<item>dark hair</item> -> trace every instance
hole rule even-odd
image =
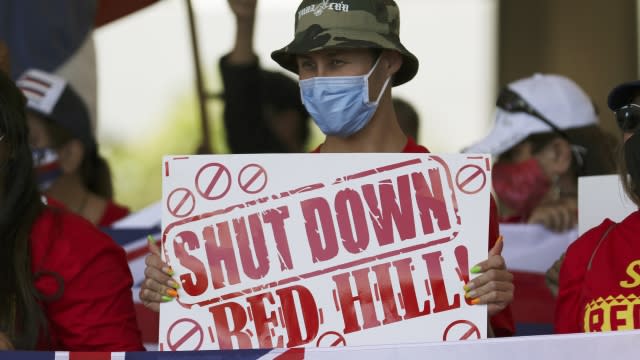
[[[618,171],[623,188],[631,200],[640,207],[640,164],[636,163],[640,156],[640,147],[638,146],[640,143],[638,136],[640,136],[640,126],[635,126],[637,127],[627,132],[633,132],[632,138],[630,138],[619,147],[618,156]],[[632,162],[632,167],[627,166]]]
[[[263,88],[267,90],[262,92],[264,103],[273,107],[274,111],[279,112],[287,110],[295,110],[299,115],[298,138],[301,144],[305,144],[308,140],[310,135],[310,126],[309,115],[301,100],[299,87],[297,82],[283,74],[278,72],[274,72],[263,70],[261,73]],[[277,88],[277,92],[272,90]]]
[[[597,125],[590,125],[584,127],[572,128],[563,130],[567,135],[572,145],[584,148],[586,152],[579,154],[582,158],[582,165],[579,164],[574,153],[572,163],[572,170],[576,176],[587,176],[613,174],[616,172],[616,151],[619,141],[611,134],[604,131]],[[554,132],[548,132],[530,135],[523,141],[532,143],[532,152],[536,153],[540,151],[554,139],[561,136]]]
[[[89,148],[81,142],[85,151],[79,171],[84,184],[92,192],[108,199],[113,198],[113,187],[111,179],[111,172],[108,164],[105,159],[98,154],[97,147]],[[52,120],[39,116],[44,119],[45,128],[48,134],[51,137],[54,147],[62,146],[75,139],[79,141],[67,130]]]
[[[25,101],[22,94],[8,77],[0,71],[0,132],[4,137],[0,144],[4,158],[0,159],[0,275],[0,331],[5,332],[17,349],[34,349],[41,334],[46,333],[47,323],[45,315],[37,300],[40,296],[34,285],[34,276],[31,269],[31,228],[44,207],[36,184],[32,161],[32,154],[28,143],[25,113]]]
[[[397,116],[398,122],[403,131],[406,135],[410,136],[415,139],[417,138],[419,127],[419,117],[416,111],[412,105],[406,101],[402,99],[394,97],[392,101]]]

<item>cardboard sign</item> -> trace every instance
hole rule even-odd
[[[463,286],[469,279],[469,267],[487,258],[490,174],[489,159],[483,156],[411,154],[300,154],[296,155],[247,155],[166,157],[163,166],[163,257],[175,271],[174,279],[181,283],[178,300],[161,305],[160,350],[184,350],[292,347],[327,347],[486,338],[486,306],[473,306],[464,296]]]
[[[630,214],[639,208],[631,201],[623,189],[622,184],[618,175],[604,175],[599,176],[580,177],[578,180],[578,199],[579,209],[578,213],[579,217],[578,221],[579,235],[583,234],[590,229],[601,224],[606,217],[616,222],[620,222]]]

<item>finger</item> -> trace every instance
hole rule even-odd
[[[155,282],[177,290],[180,286],[174,279],[162,271],[156,268],[147,266],[144,271],[145,277],[145,281],[148,279],[152,280]]]
[[[145,263],[147,267],[152,267],[160,270],[166,274],[170,276],[174,276],[174,272],[173,270],[169,265],[162,261],[159,255],[157,254],[148,254],[145,259]]]
[[[549,208],[548,209],[543,220],[543,224],[549,229],[555,232],[558,232],[558,230],[561,226],[561,216],[559,209]]]
[[[489,257],[496,255],[501,255],[504,246],[503,243],[503,237],[501,234],[496,241],[496,242],[492,248],[489,252]]]
[[[163,300],[162,296],[158,294],[147,289],[141,289],[139,295],[140,298],[144,306],[151,310],[155,312],[159,312],[160,308],[160,304],[164,301]]]
[[[506,269],[506,264],[503,257],[500,255],[490,255],[488,259],[477,264],[473,266],[469,271],[473,274],[478,274],[486,272],[492,269]],[[500,248],[496,249],[501,251],[502,245],[495,244]],[[493,251],[496,247],[494,245]]]
[[[473,299],[472,304],[475,305],[480,305],[493,304],[502,305],[505,307],[512,301],[513,297],[512,292],[508,291],[493,291]]]
[[[565,208],[561,208],[559,209],[558,210],[558,227],[557,231],[562,232],[568,229],[569,228],[569,224],[571,221],[571,214],[569,213],[569,209]]]
[[[176,290],[154,280],[150,278],[146,278],[143,282],[141,288],[140,298],[142,301],[146,301],[165,302],[170,301],[174,298],[178,297],[178,294]]]
[[[468,292],[472,290],[477,289],[493,281],[503,281],[511,283],[513,282],[513,275],[509,271],[502,269],[491,269],[464,285],[464,289]]]
[[[158,241],[154,239],[151,235],[148,235],[148,247],[151,253],[160,256],[160,246],[158,245]]]
[[[468,299],[474,299],[485,297],[493,292],[499,292],[512,293],[515,287],[514,287],[513,283],[507,280],[502,280],[498,281],[491,281],[486,283],[482,285],[465,293],[465,297]]]

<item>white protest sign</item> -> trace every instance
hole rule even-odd
[[[504,246],[502,254],[507,264],[509,270],[539,273],[545,273],[553,264],[566,250],[571,243],[577,239],[577,227],[561,233],[554,232],[539,224],[500,224],[500,232],[504,239]]]
[[[178,299],[161,305],[159,340],[161,350],[189,350],[290,347],[326,347],[352,345],[367,345],[485,338],[487,329],[486,306],[474,306],[464,296],[463,286],[469,279],[469,267],[487,258],[490,174],[489,158],[483,156],[412,154],[299,154],[295,155],[242,155],[165,157],[163,167],[163,257],[175,271],[174,278],[181,283]]]
[[[639,208],[629,198],[623,189],[622,184],[618,175],[603,175],[599,176],[580,177],[578,180],[578,203],[579,207],[578,216],[578,220],[579,234],[581,235],[590,229],[601,224],[606,217],[616,222],[620,221]]]

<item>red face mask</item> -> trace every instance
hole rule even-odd
[[[547,193],[551,187],[551,182],[542,169],[535,157],[528,160],[516,163],[496,163],[492,171],[492,179],[494,189],[499,200],[518,215],[527,218]]]

